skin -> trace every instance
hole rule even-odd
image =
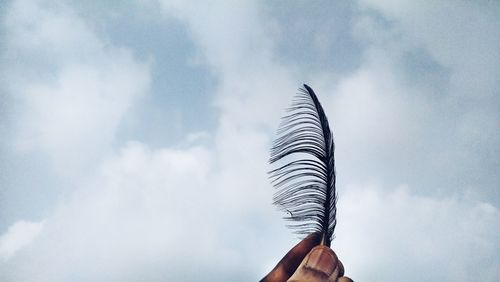
[[[270,273],[260,281],[263,282],[350,282],[354,281],[349,278],[344,276],[344,267],[334,252],[330,248],[320,245],[321,236],[317,233],[312,233],[300,242],[287,253]]]

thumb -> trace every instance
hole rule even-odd
[[[339,277],[343,275],[343,268],[336,255],[329,247],[321,245],[313,248],[303,260],[293,275],[288,281],[291,282],[335,282]]]

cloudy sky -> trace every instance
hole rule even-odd
[[[496,1],[394,1],[384,0],[332,1],[307,1],[197,2],[149,0],[135,1],[88,1],[0,0],[0,281],[257,281],[299,240],[285,227],[280,214],[271,204],[273,189],[266,178],[268,151],[281,116],[302,82],[313,86],[323,104],[335,134],[339,197],[337,235],[332,245],[354,281],[497,281],[500,273],[500,4]]]

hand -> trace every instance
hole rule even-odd
[[[313,233],[308,236],[289,251],[269,274],[260,281],[263,282],[285,282],[283,281],[293,282],[354,282],[349,278],[344,276],[344,267],[333,251],[329,248],[325,246],[319,245],[321,238],[319,233]]]

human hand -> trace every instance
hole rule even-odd
[[[291,282],[354,282],[349,278],[344,276],[344,267],[333,251],[329,248],[325,246],[319,245],[321,238],[319,233],[313,233],[308,236],[289,251],[269,274],[259,282],[282,282],[286,281]]]

